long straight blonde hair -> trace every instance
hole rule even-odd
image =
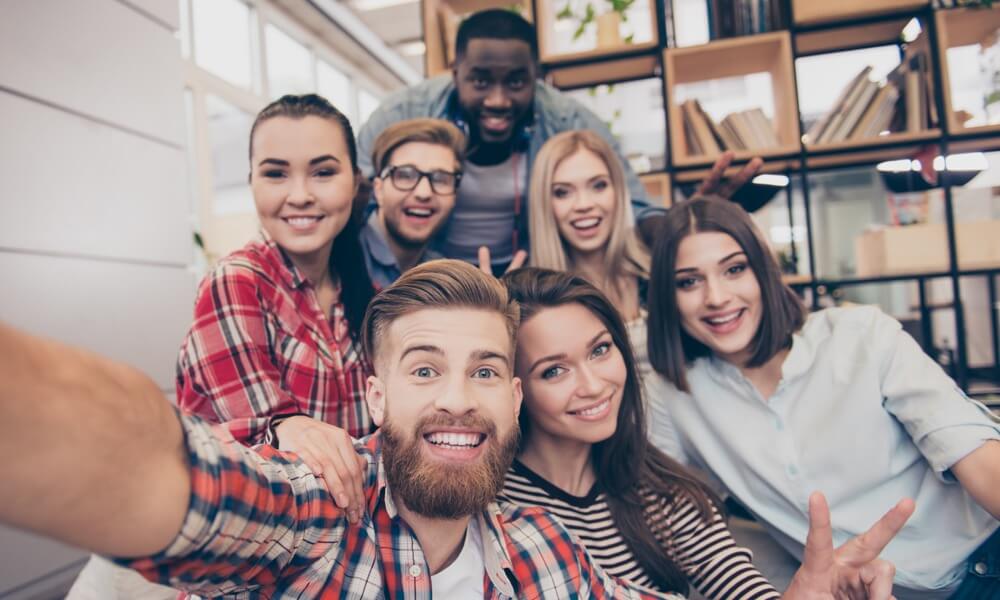
[[[607,167],[615,197],[612,229],[604,253],[604,281],[590,282],[602,289],[617,288],[619,279],[630,276],[648,279],[650,270],[650,254],[636,235],[629,191],[625,178],[624,169],[617,154],[603,137],[589,130],[576,130],[559,133],[548,140],[534,159],[529,195],[530,265],[560,271],[577,271],[566,243],[561,237],[554,215],[552,197],[553,174],[561,162],[582,148],[599,157]]]

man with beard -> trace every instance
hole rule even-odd
[[[606,139],[618,154],[624,167],[635,218],[640,222],[661,211],[646,202],[646,192],[603,121],[578,102],[539,80],[538,51],[534,27],[520,16],[504,8],[477,12],[462,22],[456,34],[454,66],[451,74],[441,75],[389,96],[358,132],[359,167],[368,178],[379,175],[376,166],[368,162],[376,137],[393,123],[422,116],[449,120],[465,132],[470,145],[462,167],[463,182],[446,228],[434,243],[444,256],[478,264],[491,263],[495,273],[524,262],[528,243],[527,218],[528,186],[533,159],[547,139],[565,130],[591,129]],[[726,183],[720,181],[733,156],[728,152],[719,159],[699,191],[729,197],[761,168],[761,160],[755,159]],[[646,238],[654,226],[642,226]]]
[[[360,233],[360,240],[369,274],[374,285],[380,289],[395,281],[402,273],[416,265],[442,256],[428,247],[430,240],[441,228],[451,213],[462,176],[461,168],[466,142],[465,137],[452,123],[439,119],[422,118],[404,121],[390,125],[375,140],[371,161],[375,174],[373,191],[375,203]]]
[[[539,508],[519,508],[494,502],[518,442],[517,417],[522,397],[520,381],[511,374],[519,309],[500,282],[464,262],[441,260],[415,267],[372,300],[361,332],[376,369],[365,389],[372,414],[383,430],[359,441],[354,450],[364,458],[365,514],[359,523],[349,523],[321,481],[294,455],[265,447],[251,450],[196,417],[177,414],[151,380],[132,368],[0,326],[0,455],[0,474],[6,489],[0,496],[0,520],[108,555],[154,580],[204,596],[283,598],[429,598],[432,590],[437,598],[669,598],[605,576],[557,520]],[[828,513],[813,505],[802,580],[785,597],[799,600],[853,598],[855,590],[840,589]],[[871,562],[907,519],[897,507],[852,545],[854,562]],[[892,570],[874,560],[862,576],[882,600],[890,597]]]

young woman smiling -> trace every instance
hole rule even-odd
[[[335,454],[336,439],[368,435],[373,427],[364,402],[365,381],[372,371],[363,356],[357,336],[366,307],[373,294],[358,240],[358,225],[350,216],[360,178],[353,132],[345,116],[320,95],[285,96],[265,107],[257,116],[250,133],[250,183],[263,235],[221,260],[201,284],[196,302],[194,322],[181,348],[178,364],[177,399],[180,408],[226,426],[239,441],[252,445],[277,436],[283,449],[296,450],[315,472],[356,467],[356,457]],[[332,472],[326,481],[341,506],[349,504],[348,491],[334,486]]]
[[[873,516],[902,497],[914,498],[918,510],[883,556],[896,564],[896,594],[899,598],[1000,597],[1000,536],[997,532],[1000,507],[1000,421],[982,405],[969,399],[893,318],[870,306],[831,308],[807,315],[798,297],[783,282],[776,262],[750,217],[737,205],[720,199],[696,198],[671,208],[654,249],[650,287],[649,354],[665,388],[650,393],[654,441],[688,463],[710,471],[763,523],[780,544],[801,559],[806,535],[806,499],[811,490],[820,489],[830,497],[834,529],[841,536],[857,534]]]
[[[528,267],[502,277],[521,309],[515,366],[524,394],[520,417],[522,440],[502,493],[504,499],[525,506],[540,506],[556,515],[610,574],[649,587],[686,593],[689,582],[708,598],[776,598],[780,596],[751,563],[749,551],[735,545],[709,490],[688,471],[648,443],[635,362],[621,317],[611,303],[591,284],[572,274]],[[836,561],[830,538],[820,544],[822,525],[811,530],[811,550],[828,547],[807,563],[786,592],[785,598],[821,598],[837,585],[866,587],[860,581],[862,566],[880,574],[881,589],[869,588],[872,596],[888,598],[892,572],[876,556],[913,507],[901,506],[869,531],[868,546],[861,553],[857,540],[844,544]],[[824,521],[821,504],[814,504],[813,518],[818,525]]]

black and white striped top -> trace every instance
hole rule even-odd
[[[664,549],[687,576],[690,584],[709,600],[762,599],[781,598],[779,594],[752,564],[750,551],[736,545],[725,523],[717,513],[708,525],[703,521],[696,505],[685,497],[672,504],[665,499],[649,495],[646,499],[648,524]],[[516,459],[508,471],[501,497],[510,502],[523,506],[540,506],[556,516],[585,547],[599,565],[610,575],[647,587],[658,589],[631,552],[614,523],[603,493],[598,493],[596,486],[584,497],[570,495],[531,470]]]

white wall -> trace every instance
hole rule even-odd
[[[30,331],[81,345],[134,365],[149,373],[167,393],[172,391],[175,355],[190,319],[195,283],[189,269],[192,253],[185,132],[176,0],[34,0],[5,3],[0,26],[0,215],[0,319]],[[31,598],[72,576],[84,553],[19,532],[0,528],[0,598]]]

